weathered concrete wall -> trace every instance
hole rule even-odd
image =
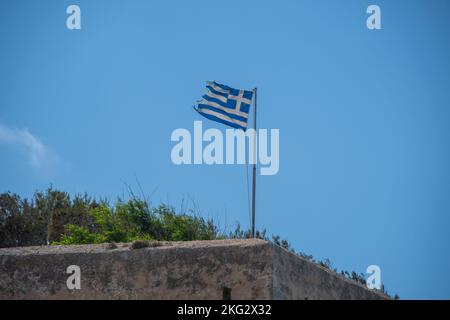
[[[344,278],[337,274],[316,264],[301,258],[281,248],[273,247],[273,299],[328,299],[363,300],[384,299],[389,298],[377,292],[375,292],[360,284]]]
[[[220,240],[212,241],[174,242],[151,248],[131,249],[129,244],[118,244],[116,249],[105,245],[59,246],[0,249],[0,299],[223,299],[224,288],[231,289],[231,299],[378,299],[384,296],[341,278],[332,273],[267,242],[260,240]],[[66,285],[67,277],[66,270],[69,265],[78,265],[81,270],[81,290],[69,290]]]

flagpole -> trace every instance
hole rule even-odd
[[[254,127],[255,133],[254,131],[253,152],[253,171],[252,192],[252,237],[255,238],[255,213],[256,191],[256,158],[257,130],[257,90],[256,86],[253,90],[254,96]]]

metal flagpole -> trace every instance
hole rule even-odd
[[[255,238],[255,216],[256,184],[256,155],[257,133],[257,88],[253,88],[254,98],[254,127],[255,133],[254,131],[253,152],[253,171],[252,192],[252,237]]]

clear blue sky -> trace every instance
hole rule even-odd
[[[222,226],[231,228],[237,220],[249,227],[244,166],[174,166],[170,158],[170,133],[177,128],[192,129],[193,121],[202,119],[190,108],[203,92],[205,80],[213,80],[239,88],[258,87],[259,123],[262,128],[280,128],[280,171],[276,176],[258,177],[257,227],[287,238],[295,248],[332,261],[337,268],[365,272],[367,265],[379,264],[387,290],[404,298],[450,298],[450,238],[449,234],[450,218],[450,3],[444,0],[422,1],[324,1],[205,1],[104,1],[30,1],[4,0],[0,6],[0,191],[11,191],[26,197],[51,185],[71,193],[84,192],[113,199],[124,194],[124,182],[136,187],[136,176],[155,204],[167,202],[179,207],[182,197],[196,200],[204,216],[216,218]],[[66,27],[66,9],[69,4],[79,4],[82,12],[82,30],[69,32]],[[379,4],[382,11],[382,30],[372,32],[366,28],[366,9],[369,4]],[[205,126],[226,129],[222,125],[204,121]]]

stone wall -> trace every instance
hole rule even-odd
[[[130,244],[59,246],[15,248],[0,249],[0,299],[220,299],[231,296],[231,299],[382,299],[387,297],[350,281],[343,279],[331,272],[292,254],[266,241],[252,239],[248,240],[225,240],[159,243],[158,246],[133,249]],[[78,265],[81,270],[81,290],[68,290],[66,283],[68,276],[66,270],[69,265]]]

